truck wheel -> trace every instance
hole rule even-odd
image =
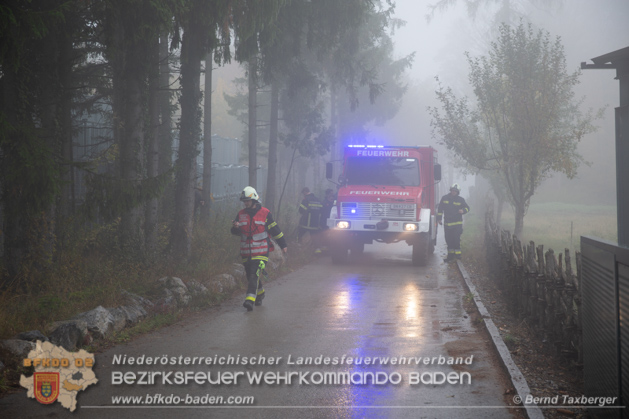
[[[342,264],[346,262],[347,258],[348,248],[344,246],[340,245],[334,245],[330,247],[331,253],[332,263],[335,264]]]
[[[412,262],[414,266],[425,266],[427,262],[428,258],[430,243],[430,237],[425,233],[420,233],[419,239],[412,247]]]
[[[352,255],[354,256],[362,254],[364,252],[364,248],[365,244],[360,242],[355,242],[351,244],[350,249]]]

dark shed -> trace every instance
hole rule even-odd
[[[615,110],[616,136],[616,159],[617,181],[617,208],[618,230],[618,245],[629,248],[629,46],[591,59],[594,64],[581,63],[581,69],[616,69],[616,78],[620,83],[620,104]]]

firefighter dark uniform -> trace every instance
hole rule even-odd
[[[306,188],[301,191],[305,195],[299,207],[299,213],[301,214],[298,232],[298,242],[301,243],[301,241],[306,232],[308,232],[314,237],[320,230],[320,220],[322,208],[323,206],[320,200]]]
[[[283,250],[288,246],[281,230],[273,218],[269,210],[261,206],[254,188],[248,187],[243,191],[243,195],[247,192],[253,191],[254,199],[244,199],[241,195],[241,200],[245,201],[249,200],[253,203],[241,210],[234,221],[231,230],[232,234],[240,236],[240,254],[245,268],[248,285],[245,301],[242,305],[249,311],[253,310],[254,305],[261,305],[265,292],[260,277],[268,261],[268,255],[274,248],[270,239],[273,238]]]
[[[445,261],[449,261],[461,258],[460,238],[463,230],[463,215],[469,212],[469,207],[464,198],[459,196],[460,190],[459,184],[453,184],[448,195],[443,196],[438,206],[437,216],[437,220],[440,224],[443,216],[444,234],[448,249],[448,255]]]
[[[329,228],[327,225],[327,221],[330,217],[332,208],[335,204],[335,198],[334,193],[332,189],[327,189],[325,192],[325,196],[322,204],[322,208],[320,216],[320,232],[318,233],[320,237],[321,247],[321,251],[327,250],[330,241],[329,232],[330,234]]]
[[[323,231],[328,229],[327,222],[331,214],[331,210],[335,203],[335,198],[334,193],[332,189],[327,189],[325,193],[325,197],[322,203],[322,209],[320,215],[320,229]]]

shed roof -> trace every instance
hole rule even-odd
[[[596,65],[611,64],[615,68],[621,68],[619,67],[629,66],[629,47],[626,47],[591,59]]]

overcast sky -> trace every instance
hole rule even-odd
[[[411,72],[412,77],[420,80],[433,77],[451,66],[463,64],[463,51],[481,53],[483,47],[481,44],[487,41],[487,29],[493,16],[493,10],[482,9],[473,22],[468,16],[465,6],[465,0],[459,0],[456,6],[441,12],[437,11],[429,23],[425,20],[430,7],[437,0],[396,0],[395,16],[407,22],[406,26],[396,31],[395,38],[397,55],[402,56],[416,51],[415,63]],[[531,15],[534,24],[547,30],[554,36],[561,36],[565,46],[570,68],[576,68],[580,62],[622,48],[629,46],[629,0],[565,0],[562,9],[549,12],[524,0],[512,1],[519,4]]]

